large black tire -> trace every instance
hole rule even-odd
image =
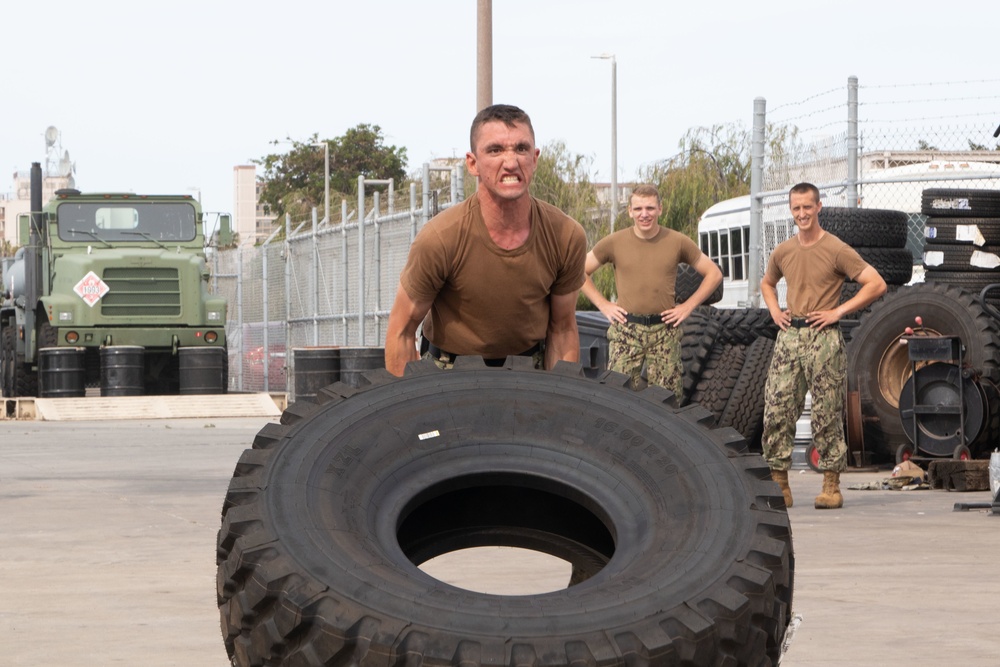
[[[702,276],[692,267],[684,262],[678,265],[675,287],[675,302],[680,303],[687,301],[701,285],[702,281]],[[723,296],[723,286],[721,282],[717,287],[701,305],[710,305],[719,302]]]
[[[700,404],[712,413],[716,424],[729,401],[746,359],[747,344],[716,344],[706,360],[699,380],[691,397],[691,402]]]
[[[849,245],[857,249],[871,247],[894,248],[902,248],[906,247],[908,214],[900,211],[879,209],[865,209],[838,207],[822,207],[819,214],[820,226]]]
[[[773,339],[760,337],[747,348],[745,362],[730,398],[718,421],[720,427],[732,427],[743,435],[752,451],[761,451],[761,438],[763,430],[763,418],[765,405],[764,390],[775,343]]]
[[[706,360],[714,346],[720,331],[720,325],[715,319],[710,307],[701,306],[695,309],[691,314],[681,325],[682,330],[681,345],[682,371],[682,391],[681,404],[687,404],[693,394]]]
[[[1000,276],[995,272],[968,272],[942,271],[926,269],[924,273],[924,279],[926,283],[941,283],[954,286],[977,296],[988,286],[1000,283]],[[986,296],[986,303],[1000,308],[1000,290],[990,290]]]
[[[2,377],[2,383],[0,387],[5,398],[9,398],[14,396],[14,388],[13,359],[15,352],[15,332],[13,326],[5,326],[0,341],[0,363],[2,363],[2,369],[0,369],[0,377]]]
[[[265,425],[238,463],[226,497],[218,540],[218,599],[225,643],[234,665],[545,665],[550,667],[691,664],[776,665],[791,607],[793,560],[789,519],[765,463],[730,429],[709,430],[704,408],[675,408],[670,392],[654,386],[635,393],[624,375],[609,373],[599,382],[585,378],[577,365],[561,364],[552,372],[536,371],[512,357],[504,368],[488,368],[477,358],[461,358],[452,371],[441,371],[429,362],[411,363],[403,379],[378,370],[366,375],[372,385],[357,389],[339,383],[318,392],[317,403],[286,411],[282,424]],[[416,566],[444,552],[484,545],[516,546],[557,555],[593,575],[575,586],[535,596],[505,596],[477,593],[443,584]]]
[[[996,279],[1000,280],[1000,245],[985,245],[981,246],[967,245],[941,244],[927,242],[924,248],[924,265],[927,270],[942,271],[992,273]],[[991,266],[995,261],[999,266]]]
[[[766,308],[739,308],[735,309],[715,309],[713,313],[720,326],[717,342],[721,344],[736,343],[748,345],[759,337],[775,339],[779,330]]]
[[[964,364],[993,376],[1000,365],[1000,341],[995,322],[987,315],[977,297],[957,287],[938,283],[924,283],[899,289],[894,297],[881,303],[866,315],[854,333],[848,349],[848,387],[858,391],[861,404],[865,447],[876,454],[891,458],[899,445],[908,442],[899,414],[899,395],[912,370],[907,347],[899,343],[906,326],[914,326],[914,316],[921,316],[926,334],[960,336],[965,347]]]
[[[984,244],[1000,245],[1000,218],[969,218],[961,219],[939,218],[929,218],[924,229],[926,242],[930,243],[967,245],[974,243],[974,237],[973,227],[977,228]]]
[[[887,284],[896,285],[903,285],[911,281],[914,262],[912,254],[905,248],[857,248],[857,252],[864,260],[878,271]]]
[[[978,217],[991,218],[1000,217],[1000,190],[949,189],[945,188],[932,188],[923,190],[922,195],[922,213],[928,217],[974,218]]]

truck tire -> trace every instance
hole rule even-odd
[[[907,248],[857,248],[857,252],[866,262],[877,270],[887,284],[896,285],[903,285],[911,281],[914,262],[914,258]]]
[[[926,243],[969,245],[973,244],[974,227],[982,237],[984,244],[1000,245],[1000,218],[969,218],[961,219],[939,218],[929,218],[924,231]]]
[[[779,329],[766,308],[739,308],[735,309],[716,309],[713,314],[720,327],[718,338],[719,343],[729,343],[750,344],[759,337],[775,339]]]
[[[3,328],[2,338],[0,341],[0,349],[2,349],[2,385],[3,397],[10,398],[14,396],[14,389],[15,385],[14,380],[13,365],[15,346],[15,335],[13,326],[7,326]]]
[[[902,248],[906,247],[909,217],[907,213],[895,210],[836,207],[822,207],[819,214],[820,226],[849,245],[857,249],[874,247],[891,248]]]
[[[914,316],[921,316],[926,334],[959,336],[965,347],[964,364],[993,377],[1000,366],[1000,338],[994,322],[974,295],[954,286],[938,283],[924,283],[902,288],[891,298],[880,303],[867,314],[853,334],[848,350],[848,385],[859,392],[866,448],[887,458],[893,456],[898,445],[908,442],[899,414],[899,395],[912,370],[907,347],[899,343],[906,326],[914,326]]]
[[[683,394],[681,404],[688,404],[699,379],[706,360],[714,345],[720,330],[719,323],[715,320],[710,307],[698,306],[681,325],[682,390]]]
[[[763,418],[765,405],[764,391],[774,347],[775,341],[761,336],[748,347],[744,364],[729,400],[718,421],[719,427],[732,427],[743,435],[752,451],[761,451],[761,438],[763,430]]]
[[[922,213],[929,217],[971,218],[978,217],[993,218],[1000,217],[1000,190],[951,189],[947,188],[932,188],[923,190],[922,195]]]
[[[705,362],[702,372],[691,398],[691,403],[697,403],[711,412],[715,418],[713,425],[717,423],[731,396],[746,359],[747,345],[739,344],[716,345],[713,348]]]
[[[692,267],[685,263],[679,263],[677,270],[677,274],[675,286],[675,302],[680,303],[687,301],[701,285],[702,281],[702,276]],[[719,302],[723,296],[723,286],[721,282],[716,288],[701,305],[710,305]]]
[[[766,465],[732,429],[709,429],[704,408],[676,408],[671,393],[656,386],[635,393],[624,375],[609,372],[598,381],[585,378],[579,365],[560,363],[553,372],[537,371],[513,356],[503,368],[487,368],[479,358],[465,357],[447,372],[428,362],[411,362],[403,379],[382,371],[365,374],[370,385],[357,389],[338,383],[319,391],[316,403],[285,412],[285,425],[267,424],[238,462],[224,503],[217,547],[217,591],[225,645],[234,665],[546,665],[551,667],[691,664],[776,665],[792,601],[793,559],[789,519]],[[491,545],[517,546],[558,556],[587,571],[590,578],[562,590],[531,596],[504,596],[472,592],[440,582],[416,567],[434,556],[464,548]]]
[[[1000,245],[990,245],[976,246],[969,244],[963,245],[928,243],[924,247],[924,265],[926,270],[954,272],[992,273],[1000,282]],[[995,261],[999,266],[991,266]]]

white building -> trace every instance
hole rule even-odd
[[[273,230],[276,217],[259,200],[259,193],[262,182],[256,178],[256,167],[252,165],[239,165],[234,167],[234,209],[233,230],[238,236],[240,243],[252,243],[267,238]]]

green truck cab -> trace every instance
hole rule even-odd
[[[62,367],[81,378],[71,381],[70,394],[83,393],[73,383],[80,381],[86,387],[100,386],[103,394],[115,395],[121,387],[109,387],[108,377],[130,372],[128,393],[166,394],[184,392],[185,354],[194,361],[186,366],[223,365],[227,362],[225,328],[227,305],[224,298],[210,294],[203,214],[199,203],[189,195],[84,194],[76,190],[61,190],[37,213],[21,217],[21,239],[28,239],[5,274],[0,321],[0,338],[3,394],[7,397],[45,395],[47,354],[56,359],[54,374]],[[223,370],[218,387],[201,387],[209,393],[224,393],[227,375]],[[61,388],[59,395],[65,395],[64,379],[48,383]]]

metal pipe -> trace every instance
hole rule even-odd
[[[759,97],[754,99],[751,157],[751,172],[750,195],[751,199],[749,257],[748,276],[748,307],[757,308],[760,301],[760,293],[759,286],[764,258],[762,244],[762,205],[763,171],[766,113],[766,99]]]
[[[847,204],[849,208],[857,208],[859,201],[858,193],[859,147],[858,122],[858,79],[855,75],[848,78],[848,121],[847,144],[848,153],[847,158]]]

